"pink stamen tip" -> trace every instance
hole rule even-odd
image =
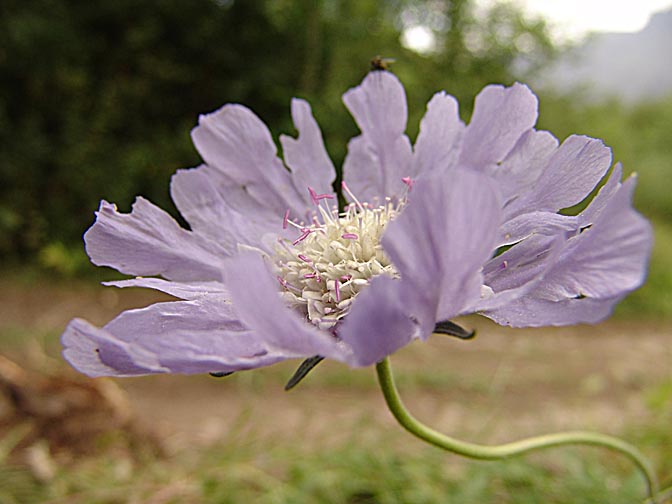
[[[358,235],[354,233],[345,233],[341,235],[341,238],[346,239],[352,240],[356,240],[358,239]]]
[[[334,195],[325,193],[324,194],[316,195],[316,199],[318,200],[327,199],[332,200],[334,199]]]
[[[502,270],[507,268],[508,266],[508,260],[507,262],[506,260],[502,262],[500,266],[500,270],[501,268]]]
[[[292,245],[295,245],[304,240],[311,232],[312,231],[306,228],[303,228],[302,230],[302,234],[297,239],[292,242]]]
[[[340,277],[341,280],[346,281],[350,280],[353,277],[350,275],[344,275]]]
[[[312,278],[316,278],[317,276],[317,274],[315,273],[306,273],[308,274],[304,274],[303,277],[308,279]]]
[[[301,289],[298,288],[292,285],[286,281],[286,280],[279,276],[276,277],[278,281],[284,288],[288,290],[292,290],[296,292],[301,292]]]
[[[306,256],[302,254],[299,254],[298,257],[301,260],[307,263],[311,263],[312,261],[311,259]]]
[[[319,205],[319,201],[318,196],[316,192],[313,188],[309,186],[308,188],[312,202],[316,205]]]
[[[336,302],[340,302],[340,284],[337,280],[335,283],[335,294]]]
[[[402,182],[408,186],[409,190],[412,189],[412,188],[414,184],[416,182],[409,177],[404,177],[400,180],[402,180]]]
[[[283,229],[287,229],[289,220],[290,210],[291,209],[287,209],[284,216],[283,221]]]

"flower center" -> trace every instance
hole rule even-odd
[[[289,215],[285,214],[284,226],[293,225],[300,233],[294,241],[279,239],[273,261],[279,281],[284,288],[283,296],[290,305],[302,311],[312,323],[323,329],[332,329],[348,312],[355,296],[377,275],[384,274],[394,277],[398,274],[385,254],[380,243],[385,226],[402,210],[403,202],[395,204],[388,198],[383,205],[373,205],[357,202],[348,206],[344,212],[339,214],[337,208],[326,208],[320,200],[331,199],[331,195],[318,195],[310,188],[312,200],[317,204],[321,221],[316,213],[310,226],[289,221]]]

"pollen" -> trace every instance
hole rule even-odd
[[[361,203],[351,195],[353,202],[340,214],[336,208],[329,208],[321,202],[327,200],[326,195],[318,195],[310,188],[311,199],[317,207],[311,226],[295,223],[286,216],[283,223],[295,227],[298,233],[293,240],[279,239],[273,259],[273,264],[282,289],[282,295],[289,304],[303,313],[310,321],[321,329],[334,330],[339,322],[346,316],[356,295],[369,284],[372,278],[382,274],[397,277],[397,273],[382,248],[380,241],[386,225],[398,215],[404,202],[393,203],[389,198],[382,205]]]

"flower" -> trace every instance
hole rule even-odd
[[[118,287],[146,287],[167,293],[179,299],[124,312],[100,329],[81,319],[72,320],[62,336],[65,358],[78,370],[91,376],[160,373],[225,373],[268,365],[285,359],[321,356],[356,366],[371,365],[415,339],[427,339],[439,323],[464,314],[479,313],[499,323],[516,327],[592,323],[606,318],[616,303],[644,281],[653,236],[648,222],[631,207],[634,176],[621,183],[621,165],[611,166],[611,152],[600,140],[572,135],[561,144],[548,132],[535,130],[538,100],[526,85],[488,86],[477,96],[470,124],[460,121],[456,99],[440,91],[429,102],[414,146],[406,135],[407,107],[403,85],[388,71],[374,71],[342,97],[362,133],[350,141],[344,165],[343,195],[350,204],[339,213],[333,185],[335,171],[308,103],[295,98],[290,109],[299,137],[281,136],[284,164],[264,123],[246,107],[231,104],[201,118],[191,136],[205,163],[196,168],[177,171],[171,182],[171,196],[191,230],[140,196],[129,214],[119,213],[113,204],[102,201],[94,224],[85,234],[86,250],[95,265],[109,266],[136,278],[106,283]],[[584,200],[603,178],[608,178],[589,205],[575,216],[557,213]]]

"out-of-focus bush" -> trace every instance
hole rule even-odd
[[[410,131],[414,133],[426,102],[434,91],[444,88],[461,99],[467,116],[475,93],[487,82],[512,82],[515,68],[532,71],[554,51],[543,22],[528,19],[511,6],[497,6],[477,16],[470,1],[410,0],[301,0],[160,0],[153,2],[90,0],[4,0],[0,6],[0,257],[3,261],[38,262],[63,271],[78,271],[70,251],[81,244],[81,235],[91,223],[100,198],[109,199],[126,211],[137,193],[174,212],[168,196],[169,176],[178,168],[200,163],[188,136],[200,113],[212,111],[227,101],[246,103],[268,123],[274,133],[291,132],[289,101],[293,95],[310,99],[325,133],[328,148],[339,166],[349,137],[356,134],[356,127],[340,102],[340,94],[359,81],[368,69],[368,61],[377,54],[397,59],[393,68],[403,80],[409,93]],[[434,48],[422,55],[402,46],[399,35],[420,24],[434,34]]]

